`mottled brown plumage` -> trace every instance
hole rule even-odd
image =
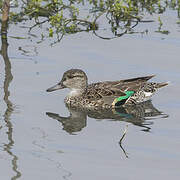
[[[81,107],[88,108],[96,109],[101,108],[111,108],[117,105],[128,105],[140,103],[149,99],[158,88],[167,85],[167,83],[148,83],[147,81],[155,75],[122,80],[116,81],[109,81],[94,83],[88,85],[88,79],[86,75],[82,70],[78,69],[72,69],[65,72],[60,82],[56,85],[52,87],[47,90],[49,92],[59,89],[65,88],[69,88],[71,91],[69,95],[65,99],[65,103],[69,106]],[[126,98],[126,92],[133,91],[134,94],[131,96]],[[119,102],[116,98],[123,97],[125,98]]]

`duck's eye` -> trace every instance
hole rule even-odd
[[[69,75],[67,77],[68,79],[72,79],[74,77]]]
[[[78,78],[82,78],[84,76],[78,75],[68,75],[67,78],[69,79]]]
[[[83,76],[81,75],[77,75],[73,77],[79,78],[83,78]]]

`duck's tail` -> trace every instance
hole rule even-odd
[[[157,88],[158,89],[168,85],[170,83],[168,82],[164,82],[160,83],[156,83],[155,88]]]

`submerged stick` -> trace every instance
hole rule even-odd
[[[122,136],[119,142],[120,147],[125,155],[126,157],[127,159],[128,157],[128,156],[126,152],[122,146],[122,141],[124,138],[127,132],[128,125],[126,125],[126,127]]]
[[[122,144],[122,140],[123,140],[127,132],[128,125],[126,125],[126,127],[122,136],[119,142],[119,144]]]

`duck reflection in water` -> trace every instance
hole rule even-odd
[[[150,100],[133,106],[120,107],[115,109],[95,110],[88,110],[77,108],[67,107],[71,115],[67,117],[63,117],[58,114],[50,112],[46,112],[47,115],[52,118],[57,120],[62,123],[63,129],[70,134],[73,134],[80,131],[85,127],[86,127],[87,116],[94,119],[101,120],[106,119],[116,121],[123,121],[128,122],[140,127],[143,127],[142,131],[150,131],[150,127],[153,123],[153,121],[152,120],[160,118],[165,118],[169,116],[165,114],[155,108]]]

